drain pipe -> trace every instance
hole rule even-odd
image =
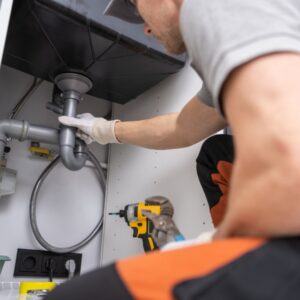
[[[19,140],[19,141],[32,140],[44,143],[53,144],[59,144],[59,133],[57,129],[44,127],[40,126],[31,125],[28,121],[8,120],[0,120],[0,159],[3,157],[6,144],[8,138],[13,138]]]
[[[73,73],[66,73],[58,75],[55,79],[55,82],[58,87],[63,93],[63,97],[65,101],[64,110],[64,115],[71,117],[76,117],[77,113],[77,107],[78,103],[82,100],[82,95],[88,92],[92,87],[92,83],[89,78],[79,74]],[[64,165],[69,169],[74,171],[79,170],[84,166],[88,157],[87,154],[87,149],[86,145],[78,140],[76,142],[76,129],[68,126],[62,126],[60,134],[60,153],[61,159]]]
[[[60,137],[60,154],[63,164],[69,169],[74,171],[79,170],[85,165],[87,158],[86,151],[86,147],[83,147],[83,145],[76,145],[76,141],[75,135],[76,133],[76,129],[66,126],[62,126]],[[64,98],[66,102],[64,110],[64,115],[72,117],[76,116],[78,100],[74,99],[80,95],[74,92],[73,92],[64,93]],[[77,147],[80,146],[80,149]]]
[[[80,170],[86,163],[88,156],[87,154],[88,150],[84,142],[76,138],[76,131],[74,128],[66,126],[62,126],[60,132],[56,129],[32,125],[28,121],[8,120],[2,120],[0,123],[0,161],[4,155],[5,148],[8,138],[13,138],[20,141],[31,140],[52,144],[60,144],[60,153],[61,159],[66,168],[73,171]],[[88,92],[92,87],[92,82],[86,77],[82,75],[74,73],[65,73],[55,77],[55,82],[58,87],[63,93],[63,97],[65,101],[64,112],[65,116],[75,117],[77,113],[77,105],[82,99],[82,95]]]

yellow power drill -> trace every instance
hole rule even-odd
[[[151,233],[153,229],[153,224],[148,218],[143,215],[142,211],[147,211],[160,216],[161,210],[160,205],[148,204],[142,202],[128,205],[122,210],[117,213],[109,213],[109,215],[117,215],[125,219],[127,223],[133,230],[133,237],[140,238],[142,239],[145,252],[151,251],[159,248],[158,247],[151,236]]]

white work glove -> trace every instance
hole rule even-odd
[[[117,139],[115,135],[115,124],[121,120],[117,120],[109,121],[103,118],[96,118],[89,113],[79,114],[75,119],[74,117],[60,116],[59,118],[59,122],[67,126],[74,127],[78,129],[76,136],[83,140],[87,145],[93,142],[97,142],[103,145],[110,143],[121,143]]]
[[[179,249],[190,247],[198,245],[210,243],[213,241],[213,237],[216,231],[216,229],[213,229],[213,230],[202,233],[196,238],[194,239],[186,240],[178,242],[172,242],[164,246],[161,250],[164,251],[170,251],[174,250]]]

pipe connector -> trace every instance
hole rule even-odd
[[[8,120],[0,120],[0,157],[3,157],[5,147],[7,143],[7,138],[12,138],[16,139],[20,141],[30,140],[34,140],[39,142],[43,142],[51,144],[58,144],[59,138],[58,130],[56,129],[39,126],[31,125],[28,121]]]

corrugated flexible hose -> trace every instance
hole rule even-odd
[[[103,214],[95,227],[85,239],[78,243],[73,246],[62,248],[54,246],[50,244],[45,240],[41,234],[37,224],[37,201],[38,195],[43,183],[49,174],[61,160],[59,156],[50,163],[40,176],[35,185],[32,192],[30,203],[30,221],[32,230],[35,237],[40,244],[42,246],[49,251],[56,253],[68,253],[73,252],[81,248],[90,242],[102,228],[103,224]],[[88,159],[94,164],[97,176],[101,187],[103,191],[103,195],[105,195],[105,183],[106,179],[101,166],[99,162],[95,156],[89,151],[87,153]],[[104,201],[103,199],[102,210],[104,212]]]

